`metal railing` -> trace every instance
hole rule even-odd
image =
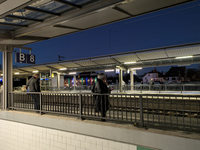
[[[200,130],[200,95],[186,95],[142,94],[103,94],[81,93],[28,93],[10,92],[11,100],[9,108],[13,110],[28,110],[37,112],[42,114],[42,112],[51,113],[56,113],[69,115],[76,116],[80,118],[104,119],[108,120],[133,123],[142,127],[148,126],[149,127],[162,128],[184,130],[199,132]],[[99,103],[98,102],[94,99],[98,99]]]
[[[3,109],[3,92],[0,92],[0,109]]]
[[[140,84],[132,86],[128,85],[124,85],[123,88],[122,86],[123,92],[131,91],[131,90],[135,91],[139,91],[141,93],[150,91],[154,91],[159,93],[166,92],[178,92],[182,93],[187,92],[200,92],[200,84],[157,84],[153,85],[145,84]],[[117,85],[109,85],[109,87],[114,89],[115,90],[119,90],[119,86]]]
[[[134,86],[126,85],[122,86],[123,93],[124,92],[136,92],[145,93],[151,91],[152,93],[152,91],[156,93],[176,92],[181,93],[196,92],[200,92],[200,84],[156,84],[152,85],[146,84],[139,84]],[[77,91],[81,92],[82,91],[91,91],[92,87],[92,85],[80,85],[82,86],[59,87],[45,86],[41,86],[41,91],[52,91],[56,92],[63,91],[73,92],[74,90]],[[118,92],[119,92],[119,85],[108,85],[109,88],[113,88],[113,91]],[[15,91],[23,92],[22,88],[20,87],[14,87]]]

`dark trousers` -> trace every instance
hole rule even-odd
[[[39,110],[40,110],[40,99],[39,94],[31,94],[32,98],[34,102],[34,109]]]

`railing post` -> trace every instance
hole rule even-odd
[[[42,111],[41,113],[42,107],[42,103],[41,98],[42,96],[40,91],[40,115],[42,115]]]
[[[11,93],[11,102],[12,110],[14,110],[14,106],[13,103],[14,105],[13,100],[13,93]]]
[[[139,100],[140,106],[139,104],[140,110],[140,124],[142,128],[144,125],[143,112],[143,104],[142,95],[139,96]]]
[[[81,120],[82,118],[82,94],[79,93],[79,114]]]
[[[181,93],[182,95],[183,87],[183,86],[181,86]]]
[[[159,94],[161,91],[161,85],[159,85]]]

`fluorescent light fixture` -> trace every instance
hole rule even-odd
[[[68,74],[76,74],[76,72],[71,72]]]
[[[120,70],[121,69],[116,69],[116,73],[119,74]]]
[[[130,72],[129,68],[127,71],[128,75]]]
[[[103,70],[106,72],[113,72],[114,70],[115,69],[112,69],[108,70]]]
[[[61,68],[58,70],[67,70],[67,68]]]
[[[132,68],[129,70],[139,70],[143,68],[141,68]]]
[[[137,62],[135,62],[124,62],[124,64],[133,64]]]
[[[38,73],[38,71],[33,71],[33,73]]]
[[[188,58],[192,58],[194,56],[182,56],[180,57],[176,57],[176,59],[183,59]]]
[[[15,72],[17,73],[13,73],[16,74],[21,74],[19,72]]]

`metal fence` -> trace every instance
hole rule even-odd
[[[0,92],[0,109],[3,109],[3,94],[4,93]]]
[[[80,118],[104,119],[112,121],[128,123],[132,123],[143,127],[147,126],[148,127],[162,128],[171,129],[186,130],[198,132],[200,131],[200,95],[183,95],[149,94],[100,94],[102,95],[87,93],[25,93],[11,92],[11,102],[9,108],[13,110],[27,110],[34,111],[40,113],[44,112],[49,113],[56,113],[76,116]],[[101,107],[100,107],[99,111],[96,111],[97,105],[94,97],[99,97]],[[106,116],[102,116],[103,112],[107,109]],[[109,105],[107,105],[106,99],[109,101]],[[38,100],[36,103],[36,98]],[[109,106],[109,108],[105,107]]]
[[[140,84],[132,86],[128,85],[124,85],[122,88],[123,92],[134,90],[132,91],[139,91],[141,93],[148,91],[154,91],[160,93],[168,91],[169,92],[178,92],[182,93],[187,92],[200,92],[200,84],[157,84],[153,85],[145,84]],[[109,87],[114,89],[115,90],[119,90],[119,85],[109,85]]]

